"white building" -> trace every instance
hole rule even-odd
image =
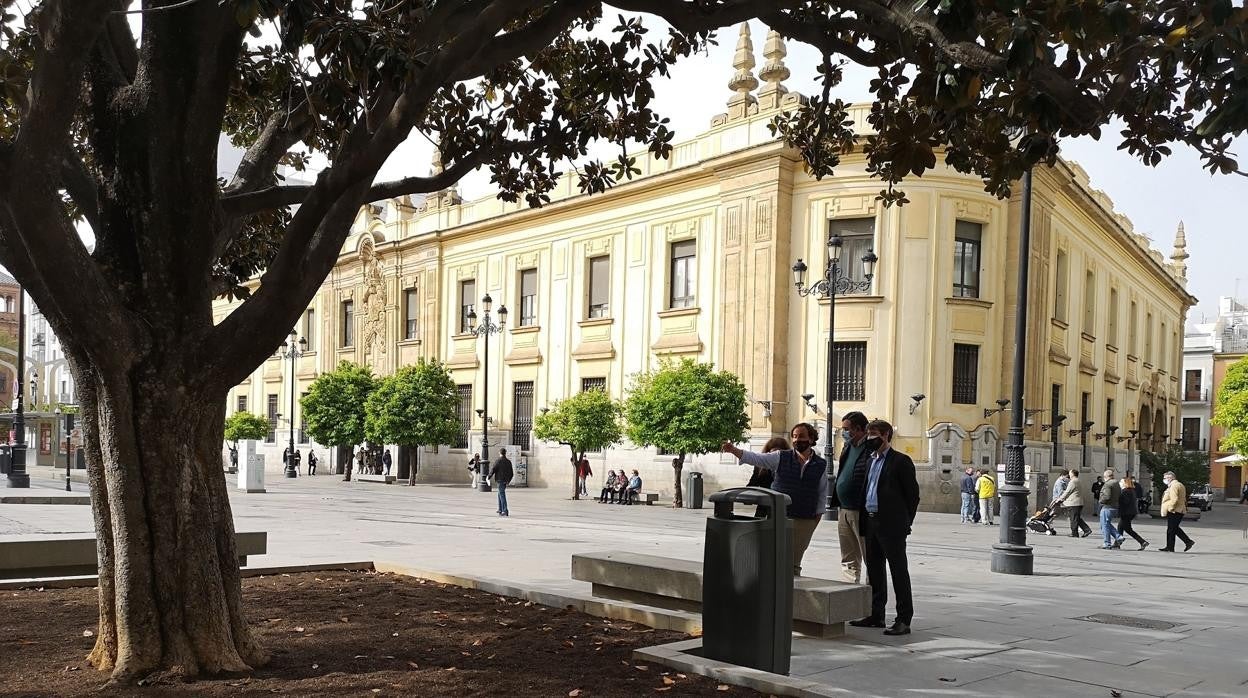
[[[1210,422],[1212,414],[1212,387],[1217,323],[1201,323],[1187,328],[1184,335],[1180,433],[1183,448],[1188,451],[1209,450]]]

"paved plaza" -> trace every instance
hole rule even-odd
[[[897,638],[853,628],[840,640],[796,639],[792,676],[860,696],[1248,696],[1248,665],[1242,658],[1248,615],[1244,596],[1248,543],[1242,529],[1248,508],[1223,502],[1186,528],[1198,544],[1189,554],[1154,552],[1165,543],[1161,520],[1137,519],[1137,530],[1153,544],[1148,551],[1100,551],[1098,537],[1034,536],[1036,575],[1025,578],[989,573],[990,548],[998,528],[959,524],[957,515],[919,513],[909,547],[916,606],[913,635]],[[452,486],[401,486],[342,482],[336,477],[303,478],[269,480],[267,494],[231,493],[238,531],[267,530],[269,554],[250,561],[256,566],[380,560],[456,575],[489,578],[559,594],[589,596],[589,585],[569,579],[570,556],[577,552],[622,550],[700,560],[704,522],[710,511],[638,506],[624,507],[568,500],[563,489],[509,489],[511,518],[495,516],[495,495]],[[5,504],[0,505],[0,534],[91,533],[89,506]],[[825,522],[818,531],[803,566],[810,576],[840,579],[835,526]],[[39,469],[32,481],[32,493],[64,490],[48,470]],[[1094,614],[1111,616],[1108,623],[1083,619]]]

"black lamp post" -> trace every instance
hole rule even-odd
[[[504,305],[500,305],[498,312],[498,324],[494,323],[491,318],[492,298],[488,293],[482,297],[483,316],[479,325],[477,321],[478,317],[474,309],[469,312],[469,332],[484,339],[483,387],[483,408],[477,410],[482,419],[481,469],[477,487],[480,492],[491,492],[488,478],[489,464],[488,427],[490,419],[488,412],[489,395],[488,390],[489,355],[489,335],[500,334],[505,326],[508,312]]]
[[[71,463],[72,459],[71,446],[71,434],[74,427],[74,413],[67,411],[63,412],[59,403],[54,410],[59,426],[62,413],[64,417],[64,436],[66,449],[65,460],[65,490],[68,492],[72,491],[71,484]]]
[[[818,300],[827,300],[829,309],[829,326],[826,369],[826,402],[827,422],[824,452],[829,480],[833,480],[835,476],[835,455],[833,418],[835,362],[835,301],[838,294],[844,294],[869,291],[878,258],[870,248],[861,259],[865,278],[860,281],[854,280],[847,274],[843,274],[839,265],[843,239],[832,231],[833,222],[829,222],[827,246],[828,250],[828,259],[823,276],[806,287],[805,278],[808,268],[800,257],[792,268],[796,289],[800,297],[812,296]],[[830,486],[825,517],[829,520],[835,520],[832,491]]]
[[[26,444],[24,410],[25,382],[25,334],[24,289],[19,289],[18,311],[17,382],[17,400],[14,419],[15,441],[11,451],[12,461],[7,480],[7,488],[29,488],[30,479],[26,469]]]
[[[288,452],[284,471],[287,478],[296,478],[298,474],[294,458],[295,450],[295,403],[297,390],[296,377],[296,360],[307,351],[307,338],[299,338],[296,330],[292,329],[289,334],[289,339],[282,345],[284,350],[281,356],[290,360],[290,371],[291,387],[289,423],[290,427]]]
[[[999,542],[993,546],[990,569],[995,572],[1010,574],[1029,575],[1033,572],[1033,549],[1026,544],[1026,522],[1028,511],[1028,491],[1025,485],[1024,452],[1024,423],[1025,417],[1024,396],[1029,280],[1032,189],[1032,174],[1030,166],[1024,173],[1022,183],[1021,220],[1019,240],[1019,251],[1011,403],[1011,417],[1007,443],[1005,447],[1005,482],[999,490],[1001,501],[1001,521]]]

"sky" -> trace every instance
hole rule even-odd
[[[1181,146],[1155,169],[1118,150],[1117,129],[1107,127],[1102,141],[1085,138],[1062,143],[1063,157],[1076,161],[1088,172],[1093,186],[1107,193],[1117,210],[1132,220],[1135,230],[1152,238],[1154,247],[1168,258],[1179,221],[1185,224],[1189,255],[1189,290],[1200,302],[1189,313],[1189,324],[1216,317],[1218,296],[1229,295],[1248,296],[1248,255],[1235,252],[1235,241],[1244,239],[1245,219],[1238,204],[1240,196],[1248,196],[1248,179],[1234,175],[1211,175],[1201,169],[1197,154]],[[670,119],[678,142],[688,140],[709,127],[712,116],[725,110],[737,37],[736,29],[720,32],[719,45],[676,66],[672,77],[657,84],[655,108]],[[419,134],[397,149],[382,169],[377,182],[428,172],[432,148]],[[786,63],[793,75],[785,84],[791,90],[813,95],[820,90],[815,69],[820,59],[817,50],[789,41]],[[866,86],[875,73],[850,65],[835,95],[848,101],[866,101],[871,96]],[[478,171],[467,176],[458,186],[466,200],[492,195],[487,172]],[[756,21],[751,26],[757,74],[762,65],[766,28]],[[227,174],[238,153],[222,152],[221,170]],[[1248,169],[1248,137],[1236,142],[1243,154],[1241,165]],[[657,29],[661,22],[646,23]]]

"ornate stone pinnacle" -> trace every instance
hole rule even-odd
[[[1173,250],[1170,257],[1173,263],[1172,266],[1179,277],[1186,278],[1187,268],[1186,260],[1191,256],[1186,251],[1186,241],[1184,223],[1180,220],[1175,236]]]
[[[781,34],[774,30],[770,30],[767,36],[763,54],[766,61],[759,75],[767,83],[760,92],[760,96],[775,96],[776,105],[764,105],[763,109],[778,105],[778,97],[788,92],[787,88],[781,83],[792,75],[783,61],[788,52]]]
[[[736,94],[728,101],[730,119],[746,117],[753,111],[751,107],[756,110],[757,100],[751,92],[760,84],[751,70],[756,66],[748,23],[742,23],[740,30],[733,65],[735,72],[728,85]]]
[[[434,148],[432,156],[431,169],[431,176],[435,176],[443,173],[444,169],[443,162],[441,156],[440,144],[438,141],[434,141]]]

